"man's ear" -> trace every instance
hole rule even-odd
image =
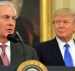
[[[74,28],[74,32],[75,34],[75,30]]]
[[[75,22],[74,24],[74,33],[75,31]]]

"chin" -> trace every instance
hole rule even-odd
[[[57,37],[62,38],[68,38],[66,36],[60,35]]]
[[[15,34],[13,32],[11,33],[7,33],[6,36],[8,36],[10,34]]]
[[[8,32],[8,34],[14,34],[14,32]]]

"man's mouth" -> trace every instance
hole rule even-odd
[[[12,29],[7,29],[8,34],[9,33],[13,33],[15,31]]]

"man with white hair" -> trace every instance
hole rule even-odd
[[[37,55],[34,49],[29,47],[30,46],[24,45],[22,46],[19,42],[15,43],[11,41],[8,40],[7,37],[9,34],[14,34],[15,31],[16,21],[15,21],[17,17],[17,13],[15,8],[13,4],[9,1],[0,1],[0,65],[6,66],[17,65],[18,65],[24,61],[31,59],[38,59]]]

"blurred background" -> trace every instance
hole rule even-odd
[[[5,1],[12,1],[16,8],[18,12],[18,16],[19,16],[17,20],[17,24],[16,29],[20,34],[24,40],[25,43],[31,46],[33,46],[35,43],[42,42],[49,40],[52,40],[50,39],[54,38],[55,34],[54,29],[52,23],[52,19],[53,13],[57,10],[61,8],[70,8],[74,10],[75,12],[75,0],[2,0]],[[74,35],[73,38],[75,35],[75,33]]]

